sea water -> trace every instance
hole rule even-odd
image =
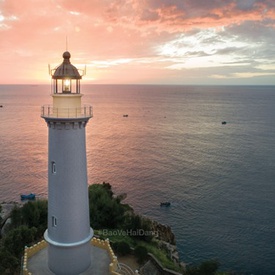
[[[109,182],[117,194],[126,192],[128,196],[125,201],[140,213],[172,227],[175,234],[181,260],[187,263],[197,264],[204,260],[216,259],[220,262],[222,270],[233,271],[243,274],[275,274],[275,140],[275,86],[178,86],[136,85],[82,85],[83,103],[92,104],[94,115],[86,127],[88,172],[89,184],[105,182]],[[51,104],[50,85],[0,85],[0,92],[0,140],[0,201],[18,201],[20,194],[34,192],[40,197],[47,197],[47,127],[45,122],[40,116],[40,105]],[[160,207],[161,201],[171,201],[171,207]],[[222,125],[222,120],[228,123]]]

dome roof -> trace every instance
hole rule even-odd
[[[66,78],[75,79],[81,79],[82,77],[79,73],[78,69],[70,63],[70,58],[71,56],[69,52],[67,51],[63,53],[63,57],[64,59],[62,64],[57,67],[56,68],[52,76],[53,79],[62,79]]]

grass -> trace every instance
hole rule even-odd
[[[107,237],[110,241],[111,242],[119,242],[124,241],[128,243],[130,247],[132,247],[136,246],[136,244],[135,240],[123,232],[125,232],[125,231],[117,229],[112,229],[114,230],[109,229],[107,230],[96,230],[94,231],[95,235],[96,235],[103,239],[107,239]]]
[[[140,241],[139,244],[146,247],[149,253],[153,254],[157,260],[161,263],[164,268],[170,269],[178,272],[182,272],[181,268],[178,266],[170,259],[165,251],[158,248],[157,243],[154,241],[149,242]]]
[[[119,242],[123,241],[128,243],[130,247],[134,248],[138,245],[140,245],[146,247],[147,251],[155,256],[155,257],[161,264],[164,268],[170,269],[178,272],[182,272],[181,268],[178,266],[170,259],[165,251],[158,248],[157,242],[153,240],[149,242],[142,241],[127,235],[125,231],[117,229],[113,229],[115,230],[95,230],[95,235],[96,235],[103,239],[107,239],[107,238],[112,242]]]

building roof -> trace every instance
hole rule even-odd
[[[63,53],[63,57],[64,59],[62,64],[57,67],[53,70],[55,72],[52,74],[52,78],[55,79],[63,79],[67,78],[72,79],[81,79],[82,77],[79,72],[77,68],[71,64],[70,60],[71,54],[67,51]]]

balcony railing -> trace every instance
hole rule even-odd
[[[81,107],[77,108],[58,108],[54,107],[51,105],[45,105],[41,107],[41,117],[46,118],[91,118],[93,115],[93,111],[92,106],[88,105],[85,105]]]

